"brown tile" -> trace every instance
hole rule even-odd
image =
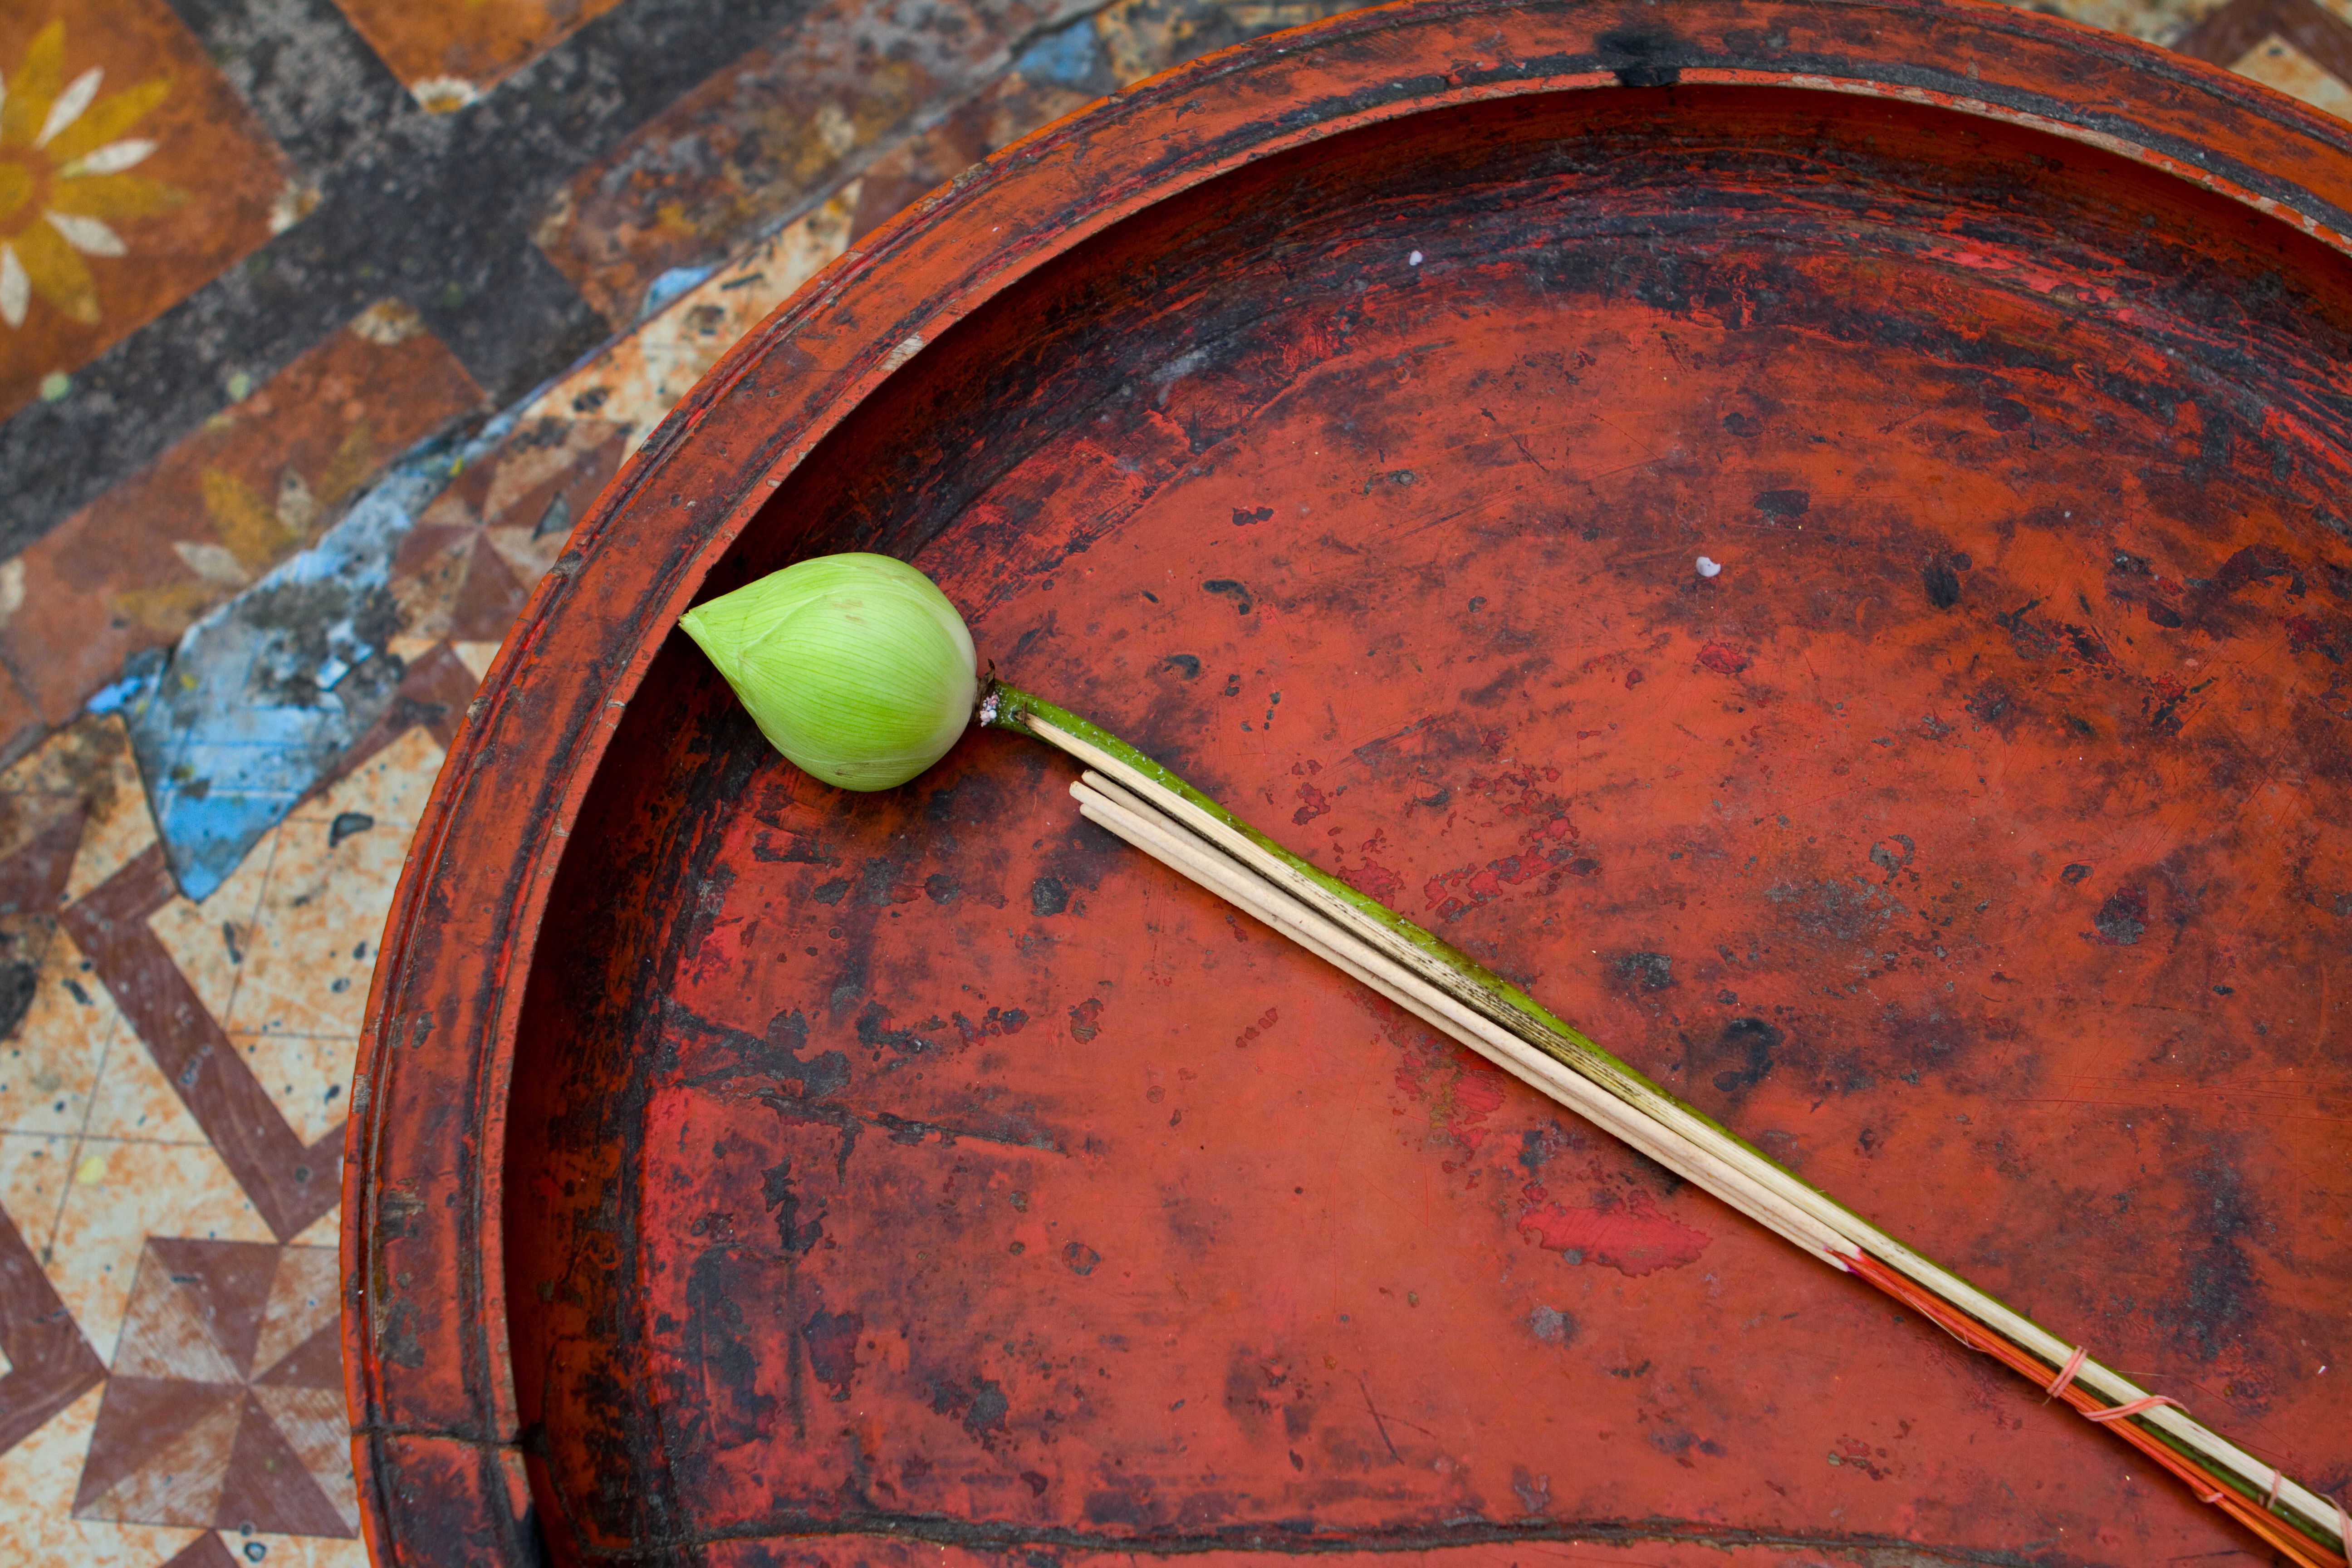
[[[472,101],[502,78],[614,6],[621,0],[466,0],[466,4],[419,5],[414,0],[338,0],[340,7],[374,50],[426,108],[447,112]]]
[[[65,928],[89,958],[133,1030],[274,1235],[282,1241],[303,1230],[337,1201],[340,1130],[308,1142],[298,1137],[148,923],[150,917],[175,896],[159,851],[152,849],[63,915]]]
[[[813,210],[733,259],[652,318],[570,373],[542,395],[530,412],[534,416],[591,411],[625,437],[621,452],[633,451],[696,382],[739,338],[844,251],[859,186],[853,182]]]
[[[574,522],[589,510],[619,465],[627,431],[605,419],[540,416],[526,420],[497,452],[465,474],[428,507],[394,561],[394,589],[404,634],[419,638],[499,641],[530,591],[562,550]]]
[[[52,0],[49,4],[0,7],[0,70],[6,72],[7,101],[0,110],[0,417],[41,395],[44,377],[69,374],[264,243],[289,181],[284,160],[194,38],[163,0]]]
[[[1097,14],[1086,28],[1040,41],[931,126],[884,152],[863,170],[852,243],[990,154],[1041,129],[1113,89],[1262,34],[1306,24],[1357,8],[1356,0],[1291,0],[1279,4],[1219,3],[1215,0],[1125,0]]]
[[[336,1247],[281,1247],[255,1348],[251,1372],[255,1382],[287,1386],[341,1388],[339,1373],[317,1381],[314,1353],[310,1351],[321,1332],[332,1334],[339,1325],[340,1298],[339,1258]]]
[[[89,716],[48,735],[38,747],[0,773],[0,796],[45,796],[79,801],[84,818],[75,858],[60,892],[67,902],[76,900],[106,879],[154,840],[153,827],[125,728],[119,716]]]
[[[246,1392],[237,1384],[209,1384],[118,1376],[109,1380],[72,1507],[76,1517],[133,1523],[205,1526],[214,1522],[244,1413]]]
[[[318,1376],[312,1343],[333,1331],[335,1255],[331,1250],[159,1237],[149,1241],[125,1318],[110,1392],[100,1410],[75,1502],[78,1515],[118,1520],[307,1534],[349,1535],[357,1522],[338,1375]],[[258,1357],[273,1375],[264,1388],[247,1386]],[[312,1376],[275,1375],[297,1363]]]
[[[671,267],[707,265],[736,251],[773,221],[819,200],[888,144],[1003,71],[1013,42],[1069,13],[1055,5],[1000,0],[943,0],[914,9],[834,0],[815,7],[771,48],[751,51],[695,89],[570,184],[538,225],[538,238],[552,262],[610,319],[625,321],[638,314],[648,283]]]
[[[185,1302],[228,1358],[241,1381],[250,1370],[278,1270],[280,1247],[267,1244],[156,1237],[151,1239],[125,1324],[126,1334],[147,1303]]]
[[[41,1261],[61,1300],[100,1356],[110,1363],[121,1348],[121,1337],[149,1239],[157,1234],[233,1242],[268,1242],[273,1235],[221,1158],[206,1144],[169,1144],[85,1138],[78,1142],[57,1223]]]
[[[100,1380],[105,1370],[61,1301],[31,1247],[6,1212],[0,1212],[0,1349],[5,1350],[8,1370],[0,1379],[0,1453],[22,1441]]]
[[[2319,110],[2345,119],[2352,119],[2352,87],[2288,39],[2273,33],[2230,65],[2232,71],[2305,101]]]
[[[163,1568],[240,1568],[239,1561],[217,1534],[208,1531],[197,1536],[166,1563]]]
[[[85,812],[82,801],[71,795],[0,795],[0,917],[36,913],[51,914],[57,909],[79,845]]]
[[[350,1459],[351,1426],[339,1376],[331,1386],[295,1387],[259,1386],[250,1391],[333,1512],[336,1528],[299,1533],[335,1534],[351,1532],[357,1525],[356,1493]],[[291,1530],[289,1521],[279,1523],[280,1530]]]
[[[162,1568],[239,1568],[236,1552],[231,1552],[212,1531],[204,1531]]]
[[[323,1458],[331,1467],[339,1456],[348,1475],[348,1447],[322,1446],[317,1442],[320,1396],[332,1403],[335,1396],[318,1390],[275,1390],[267,1406],[259,1390],[246,1393],[243,1414],[213,1521],[219,1528],[311,1535],[352,1534],[357,1527],[356,1510],[348,1519],[325,1495],[306,1460]],[[302,1436],[308,1452],[297,1448],[275,1415],[283,1410]]]
[[[110,1052],[124,1044],[123,1020],[81,953],[66,934],[52,928],[31,942],[0,923],[0,1003],[23,1005],[20,1020],[0,1043],[0,1131],[68,1135],[81,1131]]]
[[[407,732],[366,764],[310,801],[278,829],[261,896],[240,929],[238,977],[233,1001],[218,1016],[299,1138],[308,1144],[340,1123],[376,950],[404,859],[411,831],[441,762],[441,746],[421,727]]]
[[[0,1456],[0,1520],[5,1520],[5,1557],[11,1568],[153,1568],[167,1562],[173,1568],[226,1568],[221,1558],[202,1552],[203,1542],[219,1543],[217,1536],[184,1528],[119,1524],[109,1521],[75,1519],[72,1507],[102,1394],[95,1387],[69,1404],[22,1442]],[[232,1568],[250,1568],[239,1560]]]
[[[340,1402],[341,1387],[341,1361],[339,1323],[331,1319],[316,1329],[307,1340],[272,1365],[259,1376],[257,1385],[270,1388],[327,1390]],[[331,1266],[337,1255],[334,1248],[320,1249]]]
[[[110,1373],[115,1377],[227,1385],[241,1382],[238,1367],[213,1332],[201,1301],[193,1290],[135,1290],[116,1344]]]
[[[5,569],[21,573],[21,595],[0,592],[0,605],[18,599],[0,626],[0,656],[20,678],[47,722],[63,723],[138,650],[169,644],[196,617],[318,535],[393,455],[478,403],[480,394],[454,357],[407,312],[378,312],[306,352],[264,386],[61,523]]]
[[[364,1543],[355,1537],[283,1536],[257,1531],[250,1536],[239,1531],[221,1537],[236,1542],[240,1552],[258,1544],[263,1550],[267,1568],[371,1568]],[[236,1568],[244,1568],[250,1559],[240,1557]]]
[[[9,670],[0,667],[0,760],[15,759],[37,743],[49,725],[31,698]],[[0,565],[0,603],[5,603],[9,571],[17,564],[13,562]]]

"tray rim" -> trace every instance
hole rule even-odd
[[[1639,0],[1401,0],[1247,42],[1136,83],[1013,143],[901,212],[827,267],[730,349],[624,465],[532,592],[468,709],[427,801],[389,912],[366,1008],[346,1132],[341,1242],[342,1350],[363,1541],[377,1566],[463,1561],[540,1562],[506,1328],[503,1212],[508,1077],[538,929],[569,832],[629,700],[706,574],[814,446],[940,332],[1011,286],[1121,219],[1254,161],[1363,126],[1465,104],[1622,86],[1621,72],[1670,69],[1688,87],[1759,87],[1892,100],[2034,130],[2130,159],[2293,226],[2352,257],[2352,128],[2266,87],[2147,43],[1987,0],[1682,0],[1662,15],[1676,25],[1789,15],[1880,25],[1805,70],[1759,65],[1671,33],[1624,41],[1663,13]],[[1922,65],[1921,35],[2001,41],[2025,54],[2108,67],[2078,80]],[[427,1347],[379,1284],[431,1268],[458,1292]],[[1397,76],[1395,54],[1430,39],[1454,45],[1446,70]],[[2208,110],[2214,138],[2236,131],[2237,157],[2164,128],[2166,107],[2181,121]],[[484,939],[436,966],[427,933],[475,927]],[[536,784],[525,799],[488,775],[519,765]],[[455,1388],[457,1401],[408,1398],[410,1381]],[[1583,42],[1540,63],[1511,46]],[[467,808],[488,816],[491,834],[454,832]],[[625,661],[610,662],[611,631],[633,629]],[[2126,72],[2131,97],[2101,96],[2100,84]],[[509,854],[468,853],[483,841],[508,843]],[[432,1519],[434,1540],[398,1527]]]

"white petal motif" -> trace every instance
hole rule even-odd
[[[58,169],[58,177],[67,179],[118,173],[136,165],[156,150],[158,142],[144,139],[126,139],[107,144]]]
[[[0,245],[0,317],[12,328],[20,327],[25,320],[29,301],[29,279],[12,246]]]
[[[54,102],[35,142],[35,146],[42,146],[77,120],[95,98],[102,75],[102,68],[94,67],[76,78]]]
[[[44,213],[45,219],[77,250],[94,256],[120,257],[127,254],[127,247],[120,237],[104,222],[89,216],[52,212]]]

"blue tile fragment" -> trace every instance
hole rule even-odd
[[[91,701],[93,710],[122,712],[169,867],[187,898],[203,901],[386,710],[405,671],[387,646],[399,628],[389,580],[399,546],[418,516],[465,465],[490,452],[513,428],[511,411],[468,436],[445,437],[416,447],[314,544],[190,627],[161,668],[132,668]]]

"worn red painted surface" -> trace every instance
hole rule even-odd
[[[1393,8],[1224,54],[1054,128],[872,239],[747,340],[620,476],[503,651],[442,778],[394,915],[355,1099],[345,1214],[354,1446],[378,1563],[614,1562],[724,1564],[1382,1549],[1485,1561],[2138,1563],[2228,1556],[2247,1541],[2104,1435],[1865,1288],[1803,1259],[1077,820],[1059,757],[984,732],[900,792],[837,795],[773,757],[671,622],[687,603],[816,551],[887,549],[937,575],[1003,676],[1109,724],[1250,817],[1470,951],[1818,1184],[2323,1489],[2352,1479],[2336,1384],[2352,1259],[2340,1174],[2352,1102],[2340,1024],[2352,779],[2352,552],[2344,540],[2352,152],[2340,127],[2196,65],[2012,11],[1906,5]]]

